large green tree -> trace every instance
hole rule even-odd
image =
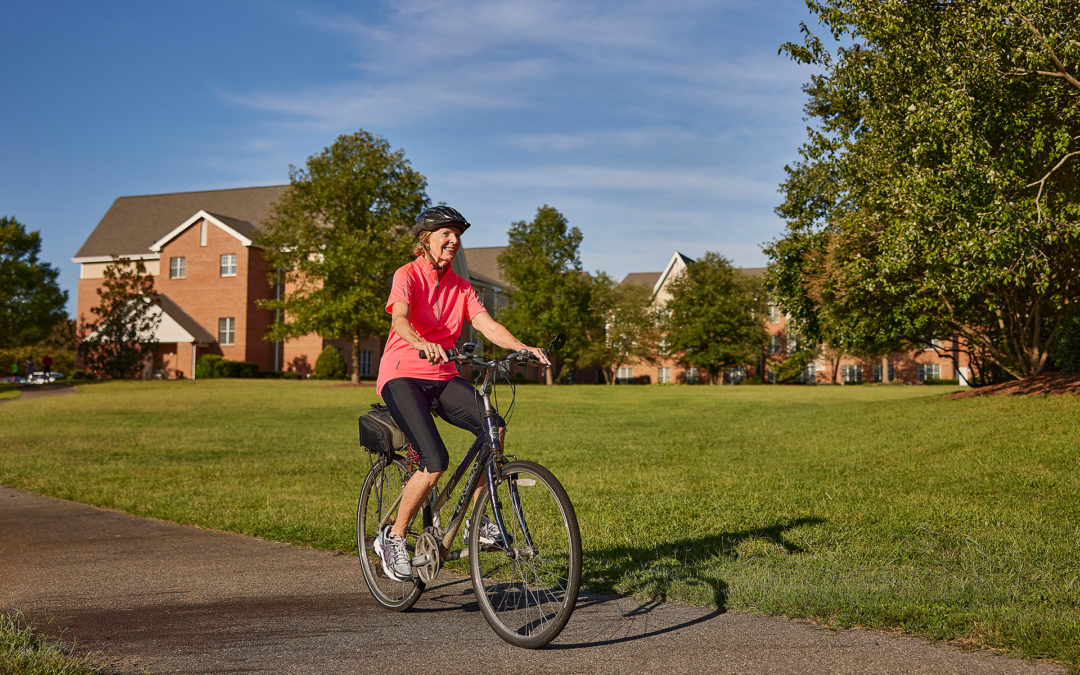
[[[771,281],[784,309],[812,333],[870,351],[931,338],[961,335],[972,350],[1019,378],[1038,374],[1080,294],[1080,87],[1075,70],[1080,54],[1080,22],[1074,1],[922,0],[807,0],[839,46],[831,50],[807,28],[804,42],[783,46],[790,55],[819,69],[808,86],[807,114],[814,122],[800,162],[789,168],[780,212],[788,221],[787,235],[770,245]]]
[[[67,292],[60,289],[57,280],[59,272],[50,265],[39,260],[41,240],[39,231],[28,232],[25,226],[12,217],[2,217],[0,221],[0,349],[36,344],[48,336],[55,326],[66,318],[64,307],[67,301]]]
[[[273,268],[272,283],[285,282],[283,297],[259,303],[263,307],[280,312],[267,338],[278,341],[315,332],[326,337],[352,341],[352,382],[359,382],[359,342],[374,336],[385,338],[388,331],[388,316],[384,309],[394,271],[409,260],[412,243],[411,228],[415,217],[428,205],[425,177],[411,167],[402,150],[393,150],[385,139],[362,130],[354,134],[340,136],[333,145],[308,158],[305,168],[290,167],[290,187],[277,204],[259,239]]]
[[[606,383],[613,386],[619,366],[632,361],[656,363],[661,336],[659,311],[652,304],[652,289],[647,286],[625,282],[617,285],[602,271],[594,277],[594,296],[592,307],[605,317],[605,323],[596,325],[596,334],[589,334],[589,342],[582,356],[583,365],[595,366],[600,369]]]
[[[99,378],[129,378],[138,376],[146,363],[154,358],[158,345],[155,334],[162,314],[156,308],[153,278],[141,260],[132,261],[126,258],[119,258],[104,268],[104,281],[97,291],[99,302],[89,310],[95,318],[82,328],[85,335],[79,346],[79,353],[89,370]]]
[[[665,305],[667,342],[672,353],[677,354],[682,364],[706,369],[713,383],[719,383],[723,368],[759,363],[766,336],[764,327],[765,289],[761,279],[736,270],[726,258],[714,252],[707,252],[704,256],[688,265],[684,273],[670,284],[671,297]]]
[[[563,369],[573,369],[581,365],[588,345],[602,333],[604,314],[595,304],[597,285],[592,277],[583,271],[579,255],[582,234],[577,227],[571,227],[564,215],[554,208],[544,204],[531,222],[520,221],[512,224],[508,234],[509,244],[498,260],[503,275],[515,289],[507,309],[500,314],[500,320],[520,339],[528,344],[543,346],[558,332],[565,331],[567,338],[566,344],[554,357],[554,368],[547,371],[548,384],[557,381]]]

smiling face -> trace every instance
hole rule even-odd
[[[461,228],[455,226],[447,226],[434,231],[430,235],[427,240],[427,253],[433,263],[441,268],[451,263],[460,247]]]

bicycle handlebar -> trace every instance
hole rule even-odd
[[[539,359],[531,352],[525,349],[511,353],[499,358],[489,360],[485,360],[472,353],[463,353],[455,348],[445,349],[449,361],[469,364],[489,368],[493,368],[503,363],[515,362],[521,365],[532,363],[539,363]],[[418,350],[419,358],[427,359],[426,351]]]

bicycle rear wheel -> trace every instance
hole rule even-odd
[[[482,518],[497,519],[486,485],[474,508],[468,543],[472,582],[482,613],[498,635],[509,643],[526,648],[537,648],[546,644],[561,632],[575,607],[581,574],[581,542],[575,511],[563,487],[548,470],[533,462],[517,461],[503,465],[496,489],[497,514],[511,540],[486,547],[479,542]]]
[[[361,492],[358,504],[356,533],[358,552],[365,582],[376,601],[385,608],[396,611],[404,611],[412,607],[419,598],[424,588],[423,582],[416,576],[403,582],[390,578],[383,570],[381,560],[374,548],[374,542],[381,526],[392,525],[395,519],[402,489],[409,473],[400,459],[388,463],[385,459],[378,461],[367,474]],[[411,554],[415,549],[416,533],[410,529],[406,537],[407,546]]]

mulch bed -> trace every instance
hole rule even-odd
[[[1060,373],[1052,373],[1022,380],[1017,380],[989,386],[969,389],[949,395],[948,398],[955,399],[980,396],[1015,395],[1059,395],[1063,394],[1080,395],[1080,375]]]

